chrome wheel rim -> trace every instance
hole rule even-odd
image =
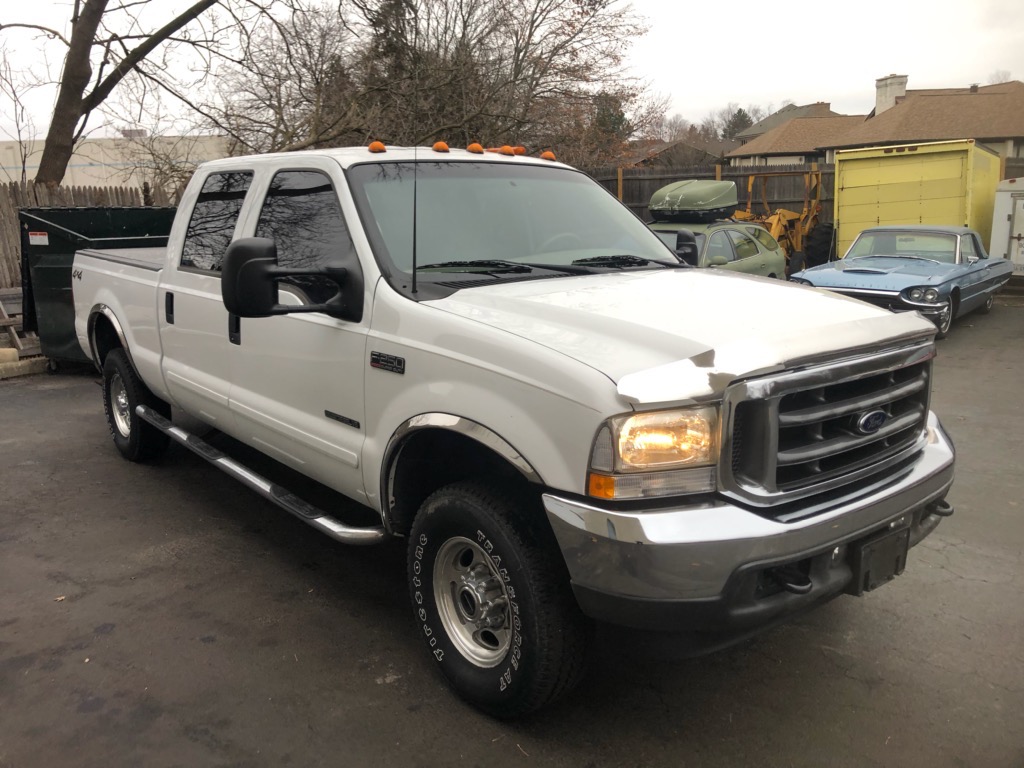
[[[953,318],[952,301],[947,299],[945,306],[941,312],[938,327],[940,332],[944,333],[948,332]]]
[[[445,542],[436,556],[433,580],[434,597],[445,632],[462,655],[468,660],[480,667],[491,668],[501,662],[508,650],[511,638],[511,625],[508,596],[502,579],[490,558],[475,542],[463,537],[455,537]]]
[[[114,374],[109,383],[111,409],[116,428],[121,435],[126,438],[130,436],[131,429],[130,410],[128,395],[123,380],[119,374]]]
[[[989,294],[988,298],[987,298],[984,306],[986,310],[991,309],[994,304],[994,294]]]

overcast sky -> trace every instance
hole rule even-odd
[[[986,84],[995,71],[1008,71],[1014,79],[1024,79],[1024,0],[859,0],[841,3],[834,0],[728,0],[632,0],[633,7],[648,21],[650,32],[635,42],[630,59],[637,75],[649,82],[654,92],[670,98],[669,115],[678,113],[696,124],[708,113],[731,102],[779,107],[785,99],[801,104],[819,101],[831,102],[833,110],[846,114],[865,114],[874,107],[874,79],[892,73],[909,75],[908,88],[961,87],[973,83]],[[37,0],[32,3],[0,0],[1,20],[43,24],[65,29],[72,0]],[[0,31],[0,38],[16,67],[29,65],[42,71],[42,44],[21,31]],[[44,134],[54,94],[38,92],[32,102],[37,133]],[[189,4],[183,0],[153,0],[149,12],[170,17],[174,10]],[[7,104],[0,104],[0,134],[12,128]],[[59,45],[46,48],[56,70],[63,52]]]

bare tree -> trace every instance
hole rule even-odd
[[[990,74],[987,81],[989,85],[999,84],[1008,82],[1012,80],[1012,75],[1010,71],[1005,69],[1001,69],[995,71]]]
[[[25,30],[63,43],[66,51],[58,84],[57,94],[36,179],[37,183],[57,185],[63,178],[76,141],[83,135],[90,117],[111,95],[115,88],[130,76],[137,76],[180,95],[187,90],[169,74],[168,60],[176,49],[183,47],[200,56],[205,66],[201,67],[200,78],[207,74],[212,57],[226,55],[237,43],[237,35],[255,16],[265,14],[269,5],[285,0],[193,0],[173,18],[151,22],[146,15],[151,0],[74,0],[67,35],[61,30],[29,22],[2,23],[0,31]],[[227,13],[223,25],[211,12],[217,5]]]
[[[12,67],[6,48],[0,48],[0,96],[10,104],[9,118],[13,126],[13,131],[5,129],[4,133],[16,142],[20,169],[20,181],[23,185],[27,180],[27,162],[35,147],[34,125],[24,103],[24,95],[32,86],[23,79]],[[9,180],[14,180],[9,172],[4,171]]]
[[[239,63],[223,67],[220,100],[201,107],[244,150],[289,150],[379,138],[392,144],[419,144],[440,138],[455,144],[473,142],[521,144],[534,147],[565,146],[573,154],[621,152],[629,136],[643,132],[664,112],[664,104],[648,94],[645,85],[625,73],[624,56],[629,41],[644,31],[630,8],[610,0],[447,0],[341,0],[335,8],[297,7],[289,17],[252,30],[251,43]]]

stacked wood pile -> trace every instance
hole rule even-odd
[[[22,295],[20,289],[0,289],[0,347],[7,347],[17,350],[19,359],[40,354],[40,347],[38,337],[33,333],[23,333],[22,328]]]

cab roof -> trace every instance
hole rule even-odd
[[[361,146],[239,156],[204,162],[201,167],[212,169],[227,167],[237,167],[241,164],[250,166],[261,165],[276,165],[284,161],[291,165],[308,157],[333,158],[341,167],[346,168],[363,163],[428,161],[505,163],[549,166],[572,168],[560,162],[524,155],[508,155],[494,149],[485,149],[483,153],[453,148],[446,152],[436,150],[431,147],[409,147],[387,146],[383,152],[373,152],[366,146]]]

